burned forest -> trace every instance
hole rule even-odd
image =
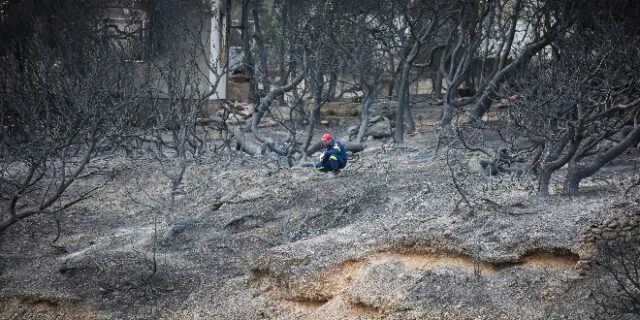
[[[633,0],[353,0],[66,0],[0,0],[0,320],[27,319],[545,319],[640,319],[640,19],[640,3]]]

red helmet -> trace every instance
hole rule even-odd
[[[332,140],[333,140],[333,138],[331,134],[332,133],[326,133],[321,137],[321,141],[324,142],[328,142]]]

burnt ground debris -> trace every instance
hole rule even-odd
[[[156,241],[166,228],[148,202],[166,195],[163,177],[153,162],[143,163],[115,157],[107,165],[120,167],[122,174],[96,196],[60,214],[22,221],[1,236],[0,319],[160,319],[314,319],[320,317],[334,319],[585,319],[593,309],[590,296],[599,273],[589,266],[595,238],[583,236],[594,223],[614,217],[631,221],[640,213],[637,189],[625,190],[634,182],[636,154],[628,154],[582,184],[582,193],[573,197],[558,195],[560,184],[551,187],[557,193],[547,197],[536,196],[531,178],[510,175],[484,176],[477,162],[483,155],[459,152],[448,160],[468,171],[455,172],[475,207],[466,207],[452,182],[445,152],[435,153],[436,132],[426,120],[401,148],[384,147],[382,142],[372,140],[340,177],[331,177],[305,169],[287,169],[285,161],[264,166],[258,159],[239,154],[229,160],[198,164],[189,169],[173,215],[183,220],[203,212],[201,219],[163,246]],[[429,108],[417,108],[416,113],[423,119],[435,118]],[[61,237],[53,244],[56,218],[61,221]],[[333,130],[339,134],[349,119],[336,120]]]

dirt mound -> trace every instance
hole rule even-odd
[[[31,320],[58,319],[81,320],[97,320],[106,319],[106,317],[98,315],[90,306],[84,305],[77,298],[73,299],[53,296],[42,295],[13,295],[0,297],[0,319],[18,319]]]
[[[291,313],[290,318],[302,317],[311,319],[330,314],[332,319],[363,317],[368,318],[405,317],[411,314],[427,317],[445,313],[454,300],[459,309],[463,308],[475,314],[483,310],[485,316],[518,318],[544,313],[546,307],[554,302],[552,297],[559,292],[560,282],[577,277],[575,267],[580,257],[566,249],[546,250],[533,250],[514,261],[495,263],[481,260],[477,255],[446,251],[434,248],[398,247],[388,250],[384,244],[369,244],[364,252],[355,253],[344,246],[346,260],[318,269],[312,264],[305,264],[291,255],[281,252],[260,262],[253,271],[255,284],[265,298]],[[475,294],[484,293],[508,298],[513,281],[522,282],[524,278],[537,283],[537,288],[530,288],[514,301],[475,299],[459,291],[462,286]],[[269,259],[286,259],[288,267]],[[434,296],[417,298],[426,293],[419,287],[429,291]],[[540,295],[548,296],[549,301],[539,301]],[[333,252],[340,249],[328,244]],[[505,305],[519,306],[504,310]],[[461,314],[452,313],[452,320]],[[349,241],[335,241],[335,243],[349,243]],[[305,248],[313,253],[314,249]]]

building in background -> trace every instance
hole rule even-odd
[[[140,65],[140,81],[147,81],[151,78],[155,85],[155,91],[159,99],[170,99],[172,92],[171,81],[183,84],[197,82],[192,85],[184,85],[190,92],[185,92],[185,97],[193,99],[206,99],[203,107],[207,110],[215,109],[219,105],[219,101],[227,98],[227,84],[228,74],[231,69],[229,62],[228,37],[229,31],[228,14],[231,4],[231,0],[196,1],[183,1],[173,7],[166,2],[150,1],[114,2],[105,12],[103,23],[108,31],[113,34],[114,41],[119,48]],[[184,66],[185,71],[177,72],[178,79],[172,75],[149,72],[155,68],[159,70],[173,70]]]

